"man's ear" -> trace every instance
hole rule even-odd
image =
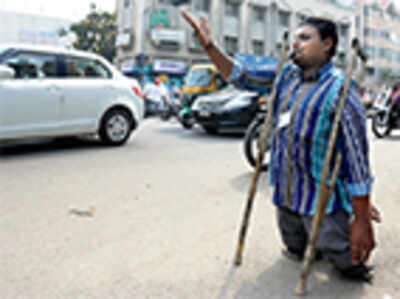
[[[329,53],[331,48],[333,47],[333,42],[332,38],[329,37],[324,40],[323,41],[323,46],[324,52]]]

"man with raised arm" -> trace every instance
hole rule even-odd
[[[311,229],[312,219],[316,209],[322,171],[330,133],[344,81],[344,74],[334,66],[331,60],[335,54],[338,41],[337,26],[331,21],[323,18],[311,17],[302,22],[296,30],[292,46],[293,50],[293,62],[284,66],[280,74],[273,74],[274,70],[259,68],[247,68],[224,53],[214,42],[209,26],[204,18],[198,19],[183,11],[182,15],[195,30],[201,44],[212,61],[227,80],[242,88],[261,90],[270,86],[270,77],[275,75],[276,96],[274,100],[272,117],[273,127],[270,166],[270,184],[274,187],[273,202],[277,209],[278,225],[285,248],[285,255],[301,260],[304,254]],[[371,268],[366,264],[375,246],[375,241],[372,220],[380,221],[379,212],[371,205],[369,196],[371,192],[372,177],[370,167],[365,113],[356,86],[350,88],[343,115],[340,122],[340,129],[334,153],[341,153],[343,158],[336,184],[332,192],[317,247],[322,257],[330,261],[344,277],[364,281],[370,281],[372,277],[370,272]]]

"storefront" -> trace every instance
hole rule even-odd
[[[144,83],[151,81],[158,76],[164,75],[168,77],[168,81],[174,81],[176,86],[181,86],[184,77],[187,71],[188,67],[186,63],[179,61],[170,60],[164,59],[157,59],[153,61],[153,63],[142,66],[133,59],[129,59],[122,62],[120,69],[122,73],[128,76],[133,77],[140,81],[144,86]]]

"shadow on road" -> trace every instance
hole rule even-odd
[[[241,132],[224,130],[216,134],[210,134],[206,133],[203,129],[199,127],[195,127],[191,129],[186,129],[182,128],[178,123],[176,126],[171,126],[167,127],[157,128],[157,131],[164,134],[168,134],[187,139],[197,139],[218,140],[222,140],[220,139],[227,140],[225,139],[239,140],[243,139],[245,133]]]
[[[382,142],[389,142],[396,141],[400,141],[400,135],[395,135],[397,136],[389,135],[391,136],[387,136],[383,138],[379,138],[375,137],[375,140],[378,140]]]
[[[220,290],[218,296],[217,295],[216,299],[225,299],[229,290],[229,289],[232,285],[234,278],[236,271],[237,273],[238,267],[232,265],[223,285]]]
[[[68,137],[69,138],[46,139],[30,141],[22,141],[8,142],[5,144],[0,145],[0,160],[10,158],[17,156],[35,154],[39,154],[53,152],[82,150],[96,148],[108,148],[96,140],[90,140]]]
[[[233,188],[242,193],[248,193],[253,179],[254,172],[246,172],[231,179],[231,184]],[[258,178],[257,190],[257,194],[259,192],[263,194],[263,196],[268,195],[271,188],[268,183],[268,172],[262,172]]]
[[[249,298],[256,299],[272,298],[277,299],[297,299],[300,297],[295,294],[295,287],[299,278],[301,265],[300,263],[290,261],[282,257],[276,261],[273,265],[260,274],[256,281],[244,281],[232,298],[239,299]],[[324,298],[345,299],[350,298],[355,299],[364,297],[365,289],[363,283],[352,282],[341,279],[338,275],[327,262],[320,262],[313,265],[313,269],[308,280],[308,291],[307,298]],[[218,297],[218,299],[222,299],[225,297]]]

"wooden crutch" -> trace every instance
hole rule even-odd
[[[259,139],[259,151],[257,157],[255,170],[250,187],[243,217],[240,230],[238,243],[235,256],[234,263],[236,266],[240,266],[242,261],[242,254],[246,235],[253,203],[259,177],[264,157],[267,144],[271,131],[272,123],[272,119],[273,103],[276,96],[276,90],[274,86],[269,97],[267,114],[261,129],[261,133]],[[282,50],[279,62],[277,68],[276,72],[276,76],[278,76],[282,69],[283,65],[287,62],[289,58],[288,54],[289,50],[289,34],[286,30],[283,35],[283,39]]]
[[[351,78],[357,61],[357,57],[359,57],[363,60],[367,58],[361,49],[357,38],[352,39],[352,48],[354,52],[352,56],[351,62],[347,72],[342,94],[339,103],[337,112],[335,116],[334,123],[330,134],[327,153],[326,153],[324,166],[322,172],[321,183],[321,188],[318,199],[317,209],[313,219],[312,226],[311,236],[307,246],[304,260],[301,271],[300,278],[296,286],[295,292],[299,295],[307,295],[307,280],[311,270],[311,265],[315,255],[316,250],[316,246],[322,225],[326,212],[326,208],[328,204],[331,190],[334,188],[342,159],[340,152],[336,157],[335,164],[332,174],[330,184],[329,186],[326,184],[332,159],[334,148],[336,141],[340,122],[343,112],[351,81]]]

